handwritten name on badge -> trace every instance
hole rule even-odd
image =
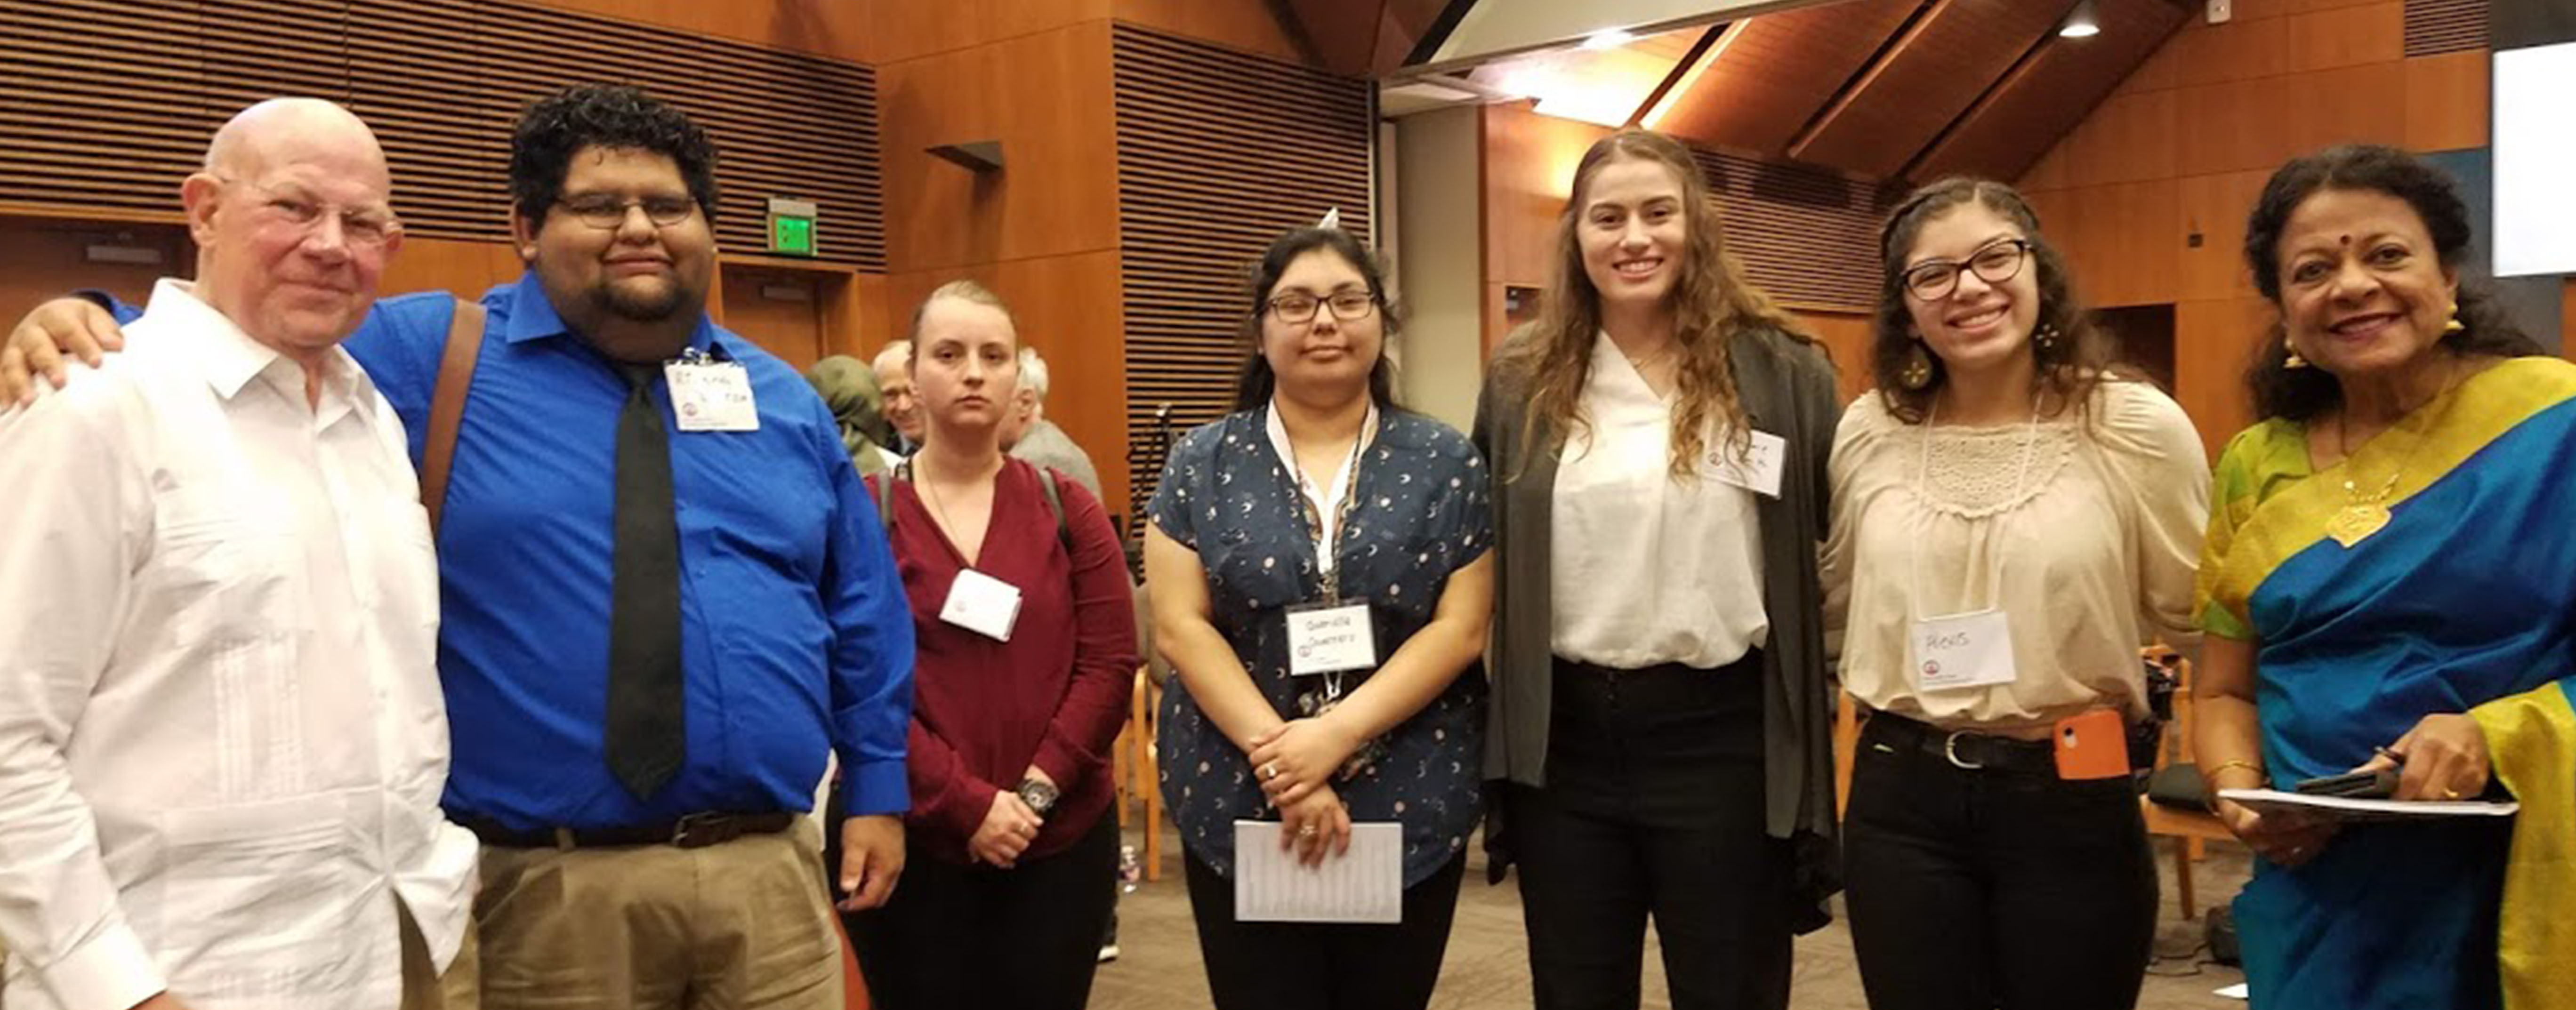
[[[1710,472],[1720,481],[1775,499],[1780,496],[1785,454],[1785,439],[1770,433],[1756,431],[1751,433],[1750,443],[1739,450],[1730,440],[1724,440],[1708,457]]]
[[[1368,604],[1358,603],[1336,606],[1291,610],[1287,614],[1290,643],[1290,672],[1294,677],[1370,668],[1376,665],[1373,630]]]
[[[1911,665],[1917,674],[1919,689],[1930,691],[1970,688],[2009,683],[2017,678],[2008,621],[2003,610],[1987,610],[1915,621],[1910,639]]]

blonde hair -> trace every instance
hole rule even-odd
[[[1539,321],[1498,355],[1493,367],[1522,381],[1521,397],[1529,406],[1523,429],[1524,458],[1508,464],[1515,479],[1526,465],[1526,453],[1560,448],[1566,439],[1591,427],[1579,408],[1596,337],[1602,329],[1600,295],[1585,269],[1579,234],[1589,187],[1601,169],[1619,159],[1657,163],[1672,172],[1681,186],[1687,239],[1667,308],[1676,316],[1677,400],[1672,419],[1669,471],[1675,479],[1695,479],[1698,461],[1706,454],[1705,432],[1712,415],[1723,420],[1730,446],[1748,447],[1751,429],[1731,373],[1731,345],[1737,334],[1767,326],[1805,344],[1815,341],[1750,281],[1725,245],[1720,208],[1688,149],[1675,140],[1650,131],[1628,127],[1592,144],[1577,166],[1571,194],[1559,218],[1551,288]],[[1542,448],[1534,440],[1540,421],[1546,422],[1553,441]]]

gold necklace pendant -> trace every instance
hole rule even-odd
[[[2376,501],[2351,503],[2337,512],[2327,525],[2326,533],[2348,550],[2386,527],[2391,519],[2391,510]]]

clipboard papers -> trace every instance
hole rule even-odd
[[[1311,868],[1299,863],[1293,851],[1281,849],[1280,821],[1235,821],[1235,871],[1233,878],[1237,922],[1360,923],[1396,924],[1402,922],[1402,826],[1394,823],[1354,823],[1349,851],[1337,857],[1328,854],[1321,866]]]
[[[2292,793],[2266,789],[2225,789],[2218,792],[2220,798],[2233,801],[2262,813],[2282,812],[2349,823],[2431,820],[2464,817],[2507,817],[2518,813],[2519,804],[2511,801],[2404,801],[2381,799],[2360,799]]]

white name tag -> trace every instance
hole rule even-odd
[[[1369,605],[1362,603],[1292,609],[1287,614],[1292,676],[1308,676],[1372,668],[1377,664]]]
[[[1731,443],[1721,443],[1711,454],[1709,459],[1714,477],[1722,482],[1743,488],[1774,499],[1779,499],[1785,463],[1785,439],[1770,433],[1753,431],[1750,443],[1739,456]]]
[[[758,431],[757,410],[746,369],[738,363],[717,361],[666,362],[665,377],[680,431]]]
[[[2007,616],[2000,608],[1917,620],[1911,630],[1911,661],[1921,690],[1930,691],[1972,688],[2013,682],[2017,676]]]
[[[942,621],[976,632],[998,641],[1008,642],[1021,606],[1021,593],[1016,587],[972,569],[962,569],[956,578],[940,615]]]

